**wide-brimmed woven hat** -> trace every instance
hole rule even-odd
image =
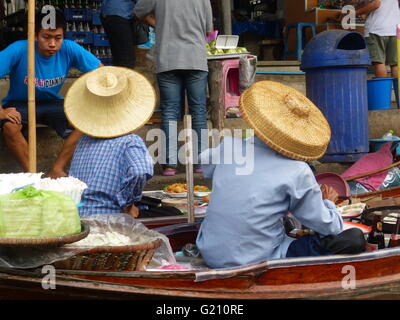
[[[67,118],[74,127],[86,134],[90,136],[102,138],[109,138],[121,136],[130,133],[144,125],[150,118],[154,111],[156,99],[155,90],[149,81],[142,75],[128,68],[116,67],[106,66],[108,67],[102,67],[85,74],[75,81],[69,89],[65,98],[64,108]]]
[[[269,81],[261,81],[255,83],[240,96],[240,110],[244,119],[249,123],[259,138],[276,151],[292,159],[307,161],[311,161],[319,158],[324,155],[331,137],[331,132],[329,124],[322,113],[311,101],[298,91],[290,87],[277,82]]]

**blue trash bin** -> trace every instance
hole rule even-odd
[[[326,153],[319,161],[326,162],[354,162],[369,151],[368,120],[367,68],[371,63],[364,37],[360,33],[341,30],[332,30],[320,33],[307,44],[304,51],[300,68],[306,73],[306,95],[323,113],[330,125],[332,133],[331,140]]]

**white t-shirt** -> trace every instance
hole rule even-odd
[[[369,14],[365,24],[365,37],[368,37],[370,33],[376,34],[380,36],[396,36],[396,27],[400,22],[400,13],[399,4],[398,0],[381,0],[381,4],[379,8]]]

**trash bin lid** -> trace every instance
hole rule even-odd
[[[317,68],[341,66],[367,66],[371,64],[369,54],[364,37],[359,32],[351,32],[343,30],[332,30],[322,32],[309,41],[305,48],[302,56],[302,60],[300,68],[302,70]]]

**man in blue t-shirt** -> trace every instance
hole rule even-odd
[[[42,20],[47,15],[38,13],[36,17],[35,36],[36,36],[35,49],[36,122],[52,127],[65,141],[63,147],[48,176],[54,178],[65,176],[64,167],[71,158],[77,142],[82,134],[76,130],[72,131],[68,129],[68,122],[64,113],[63,98],[59,93],[71,66],[83,72],[89,72],[101,66],[101,61],[92,54],[74,42],[63,39],[66,23],[62,12],[56,11],[56,29],[42,29]],[[6,144],[10,151],[15,157],[24,171],[28,171],[28,156],[27,131],[28,117],[27,72],[28,68],[27,64],[28,44],[26,40],[21,40],[13,43],[0,52],[0,79],[9,74],[10,82],[10,90],[0,105],[0,123]]]

